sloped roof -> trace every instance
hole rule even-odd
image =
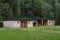
[[[3,20],[4,21],[15,21],[26,20],[30,21],[35,20],[55,20],[52,18],[8,18]]]

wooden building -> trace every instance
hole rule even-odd
[[[36,21],[37,19],[36,25],[39,26],[54,26],[55,24],[55,20],[51,18],[37,18]]]
[[[36,24],[35,25],[38,26],[54,26],[55,24],[55,20],[50,18],[28,18],[30,19],[24,18],[10,18],[3,21],[3,27],[8,28],[27,28],[35,26],[33,25],[34,21],[36,21]]]
[[[3,27],[6,28],[24,28],[33,27],[33,21],[29,19],[25,19],[21,18],[20,19],[16,18],[10,18],[3,21]]]

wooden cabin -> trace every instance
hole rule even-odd
[[[14,19],[16,18],[12,19],[7,19],[3,21],[3,27],[6,28],[24,28],[33,27],[33,21],[29,19],[22,19],[24,18],[20,19]]]
[[[36,24],[37,22],[37,26],[54,26],[55,24],[55,20],[51,18],[38,18]]]
[[[55,20],[50,18],[28,18],[30,19],[22,18],[14,18],[10,19],[11,18],[4,20],[3,23],[3,27],[6,28],[27,28],[35,26],[33,25],[34,21],[36,21],[36,24],[35,25],[38,26],[54,26],[55,24]]]

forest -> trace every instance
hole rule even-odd
[[[38,18],[36,17],[42,18],[40,17],[45,18],[52,18],[56,20],[56,25],[60,25],[60,0],[0,0],[0,20],[6,19],[9,18]]]

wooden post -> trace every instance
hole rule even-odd
[[[43,25],[43,19],[42,21],[42,27]]]

